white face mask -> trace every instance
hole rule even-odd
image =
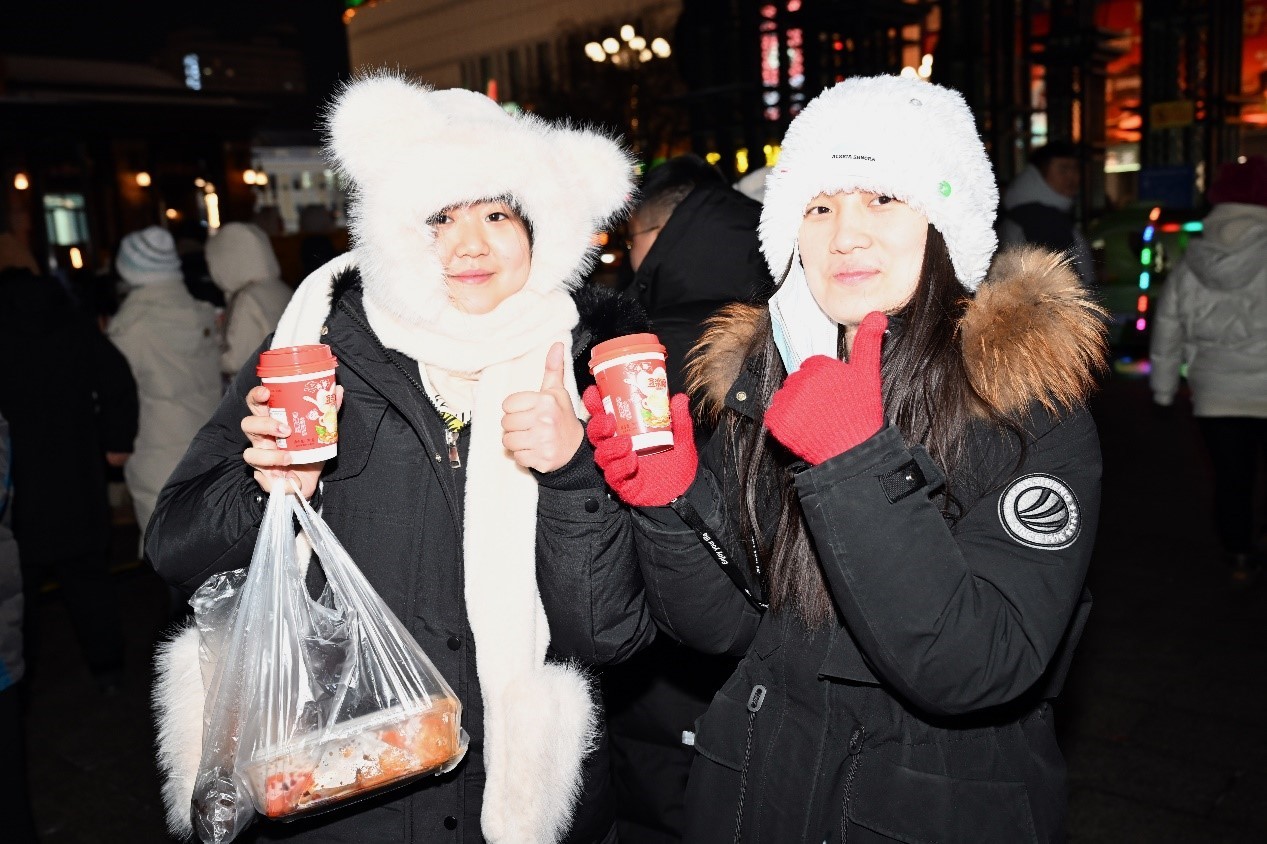
[[[788,375],[796,371],[807,358],[820,354],[834,358],[838,357],[838,325],[820,307],[810,291],[800,262],[799,246],[794,248],[790,268],[784,281],[769,302],[773,338]]]

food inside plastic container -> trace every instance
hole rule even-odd
[[[435,697],[428,709],[396,707],[342,723],[330,731],[309,735],[290,744],[261,749],[244,768],[256,804],[269,818],[286,818],[316,810],[326,804],[358,796],[428,773],[441,773],[454,767],[466,751],[465,735],[460,729],[460,706],[454,697]]]

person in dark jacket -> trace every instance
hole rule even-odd
[[[0,412],[11,425],[13,483],[22,493],[13,500],[13,532],[19,544],[26,601],[24,628],[28,656],[34,654],[41,590],[47,581],[56,581],[84,660],[102,692],[116,691],[123,668],[123,637],[114,585],[109,575],[111,532],[107,487],[107,466],[123,466],[131,452],[137,431],[138,403],[136,385],[125,359],[76,305],[59,282],[38,274],[29,249],[0,221],[0,399]]]
[[[1081,153],[1076,145],[1063,142],[1050,142],[1034,151],[1027,166],[1009,185],[1003,196],[1003,214],[999,224],[1000,237],[1004,245],[1032,244],[1067,256],[1083,284],[1090,286],[1096,281],[1094,262],[1090,246],[1074,217],[1074,205],[1078,197],[1081,183]]]
[[[641,593],[627,509],[608,496],[583,433],[575,371],[566,361],[602,339],[600,320],[579,313],[572,290],[592,262],[594,233],[622,208],[630,190],[631,161],[614,142],[593,132],[556,127],[529,115],[512,117],[482,95],[460,90],[434,91],[382,73],[349,84],[329,111],[330,155],[357,189],[353,250],[310,276],[298,289],[270,342],[275,347],[323,341],[337,357],[341,404],[338,456],[323,464],[293,465],[276,441],[289,431],[269,418],[253,355],[165,487],[147,536],[147,552],[162,577],[189,592],[214,573],[248,565],[264,506],[264,489],[283,476],[320,500],[323,516],[375,589],[413,635],[460,698],[471,745],[456,770],[304,821],[260,830],[262,838],[311,842],[438,841],[501,844],[615,841],[601,715],[578,665],[620,661],[654,633],[649,613],[624,611]],[[613,618],[612,629],[572,626],[557,608],[576,604],[580,595],[596,619]],[[188,814],[188,801],[169,802],[169,822]]]
[[[646,308],[654,331],[666,348],[670,391],[681,392],[688,352],[696,344],[708,318],[726,304],[751,301],[773,290],[769,272],[760,254],[756,230],[761,205],[731,187],[717,169],[696,155],[675,157],[647,172],[628,229],[631,266],[636,272],[628,292]],[[683,799],[691,760],[694,723],[735,666],[734,657],[699,654],[662,635],[635,658],[604,671],[602,679],[611,740],[613,773],[621,840],[627,844],[656,844],[681,840]],[[707,439],[704,426],[698,427],[696,439]]]
[[[679,393],[684,385],[682,373],[687,354],[699,338],[705,320],[726,303],[750,301],[773,290],[770,275],[760,254],[756,231],[761,205],[730,187],[718,170],[696,155],[684,155],[671,159],[649,171],[639,190],[638,203],[630,218],[628,240],[630,267],[636,271],[628,291],[645,307],[654,331],[665,346],[670,390]]]
[[[791,124],[767,190],[760,229],[764,255],[782,283],[767,307],[733,306],[707,332],[693,377],[700,412],[718,418],[719,430],[700,460],[691,447],[689,401],[674,395],[675,447],[651,456],[635,456],[609,416],[595,413],[588,432],[607,480],[633,506],[647,599],[662,630],[705,652],[742,655],[742,661],[697,725],[683,839],[692,842],[1063,841],[1065,772],[1050,709],[1090,609],[1084,581],[1096,530],[1101,465],[1096,430],[1083,402],[1105,353],[1102,315],[1059,255],[1032,249],[998,255],[992,226],[998,192],[971,114],[958,92],[901,76],[848,79],[814,99]]]

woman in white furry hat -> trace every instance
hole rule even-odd
[[[1082,587],[1096,532],[1100,469],[1097,434],[1084,402],[1104,353],[1101,316],[1060,257],[1033,250],[995,255],[996,184],[971,115],[959,93],[915,80],[876,76],[846,80],[813,100],[792,123],[769,181],[759,228],[763,251],[780,288],[767,307],[733,306],[705,335],[693,364],[696,408],[718,420],[718,435],[700,460],[689,446],[638,458],[597,409],[588,431],[610,485],[632,505],[649,605],[662,628],[696,648],[745,656],[698,725],[687,803],[686,841],[1011,842],[1063,840],[1064,764],[1054,738],[1050,700],[1058,693],[1090,606]],[[697,532],[730,553],[724,566]]]
[[[262,837],[310,842],[435,841],[505,844],[614,841],[601,724],[585,675],[564,657],[592,663],[620,660],[653,634],[650,617],[608,612],[637,602],[640,587],[627,509],[608,496],[583,433],[573,360],[594,342],[641,327],[618,324],[622,308],[577,287],[593,258],[595,233],[627,203],[632,163],[616,144],[600,134],[506,113],[490,99],[468,91],[433,91],[384,74],[355,82],[342,92],[328,115],[329,154],[355,188],[353,250],[314,273],[298,289],[270,342],[274,347],[323,342],[336,354],[342,396],[338,456],[327,463],[294,466],[275,441],[289,432],[268,417],[253,354],[162,494],[147,551],[162,576],[190,592],[213,573],[247,565],[264,505],[263,492],[279,475],[300,482],[305,496],[320,495],[323,516],[378,592],[410,630],[461,699],[471,750],[456,771],[312,819],[262,831]],[[169,817],[176,828],[188,817],[190,748],[164,747]],[[617,619],[609,630],[554,624],[557,606],[580,600],[599,618]],[[600,592],[590,582],[598,571],[621,573]],[[164,728],[178,731],[173,703]]]

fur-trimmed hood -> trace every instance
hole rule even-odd
[[[1096,376],[1105,366],[1107,347],[1103,309],[1093,301],[1066,260],[1061,256],[1033,246],[1001,251],[960,322],[961,347],[968,373],[977,392],[1005,415],[1019,418],[1035,401],[1053,413],[1082,404],[1095,386]],[[770,318],[766,307],[735,303],[711,319],[688,364],[688,388],[702,418],[715,420],[725,405],[726,395],[753,349],[754,341]]]

